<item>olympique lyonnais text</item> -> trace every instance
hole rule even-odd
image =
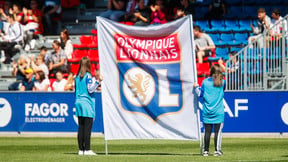
[[[165,61],[172,62],[179,62],[180,60],[180,50],[177,38],[177,34],[166,36],[168,37],[154,38],[146,38],[132,37],[124,35],[116,34],[114,36],[116,43],[116,52],[117,60],[120,61],[129,61],[152,62],[167,62]]]

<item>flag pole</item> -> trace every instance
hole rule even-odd
[[[192,43],[193,41],[192,48],[192,53],[195,55],[192,55],[193,67],[194,77],[196,82],[198,82],[197,79],[197,72],[195,56],[196,55],[195,52],[194,40],[193,27],[193,20],[192,15],[189,15],[190,25],[190,30],[191,34],[190,35]],[[202,150],[203,152],[202,147],[203,147],[202,142],[202,137],[200,123],[200,116],[199,105],[200,104],[197,104],[197,108],[198,126],[198,133],[200,145],[200,155],[202,155]],[[196,97],[193,99],[197,100],[197,103],[199,103],[198,102],[197,98]]]
[[[200,121],[200,112],[199,107],[197,111],[198,120],[198,124],[199,132],[198,130],[199,134],[200,148],[200,155],[204,154],[203,153],[203,141],[201,132]]]
[[[108,156],[108,143],[106,139],[105,142],[105,155]]]

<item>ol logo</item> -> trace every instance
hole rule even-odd
[[[127,98],[129,102],[136,106],[145,106],[150,103],[151,100],[154,95],[155,91],[155,83],[151,75],[140,68],[133,68],[129,70],[128,70],[124,76],[124,79],[127,81],[123,83],[123,88],[125,97]]]
[[[180,76],[180,63],[170,64],[157,64],[123,63],[118,63],[119,75],[119,88],[121,108],[128,112],[143,115],[155,122],[162,116],[170,114],[175,113],[181,110],[183,104],[182,83]]]
[[[6,99],[2,98],[0,98],[0,120],[1,118],[0,123],[0,127],[4,127],[8,125],[11,119],[12,115],[12,111],[11,107],[9,103]]]

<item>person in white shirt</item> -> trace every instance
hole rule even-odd
[[[46,64],[45,63],[44,56],[40,54],[36,56],[36,60],[35,61],[33,56],[31,56],[31,66],[32,68],[35,72],[42,71],[44,72],[45,78],[49,79],[48,78],[49,74],[49,70]]]
[[[19,22],[17,22],[12,14],[10,14],[9,16],[8,14],[7,20],[10,25],[9,26],[7,34],[2,38],[5,41],[0,42],[0,49],[4,51],[6,59],[1,58],[1,61],[5,63],[9,64],[13,61],[12,60],[11,58],[19,51],[14,48],[16,44],[21,45],[23,44],[23,28]]]
[[[64,88],[67,82],[67,81],[68,80],[64,79],[63,74],[61,71],[57,71],[59,72],[56,72],[56,81],[53,83],[52,88],[53,86],[53,91],[64,91]]]
[[[45,78],[45,76],[44,72],[40,71],[38,71],[35,76],[36,82],[34,84],[33,91],[51,91],[50,82],[48,78]]]
[[[281,14],[281,11],[278,9],[274,9],[272,12],[271,18],[272,17],[271,23],[270,27],[271,25],[270,32],[271,30],[270,34],[274,35],[275,34],[279,34],[277,35],[281,34],[282,36],[282,30],[286,30],[287,25],[286,22],[287,21],[282,21],[283,17],[279,14]]]
[[[61,47],[64,51],[65,55],[66,53],[67,59],[71,59],[72,57],[73,49],[73,45],[71,40],[69,36],[68,30],[67,29],[63,29],[60,34],[60,38],[59,42],[61,43]]]
[[[277,46],[281,44],[282,42],[282,30],[287,30],[287,25],[286,21],[283,21],[283,19],[280,14],[281,14],[281,11],[278,9],[274,9],[271,16],[272,18],[269,30],[269,34],[266,38],[266,47],[268,47],[272,45],[274,46],[277,45]]]

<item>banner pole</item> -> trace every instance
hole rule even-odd
[[[198,125],[198,132],[200,133],[198,133],[200,145],[200,155],[202,155],[202,150],[203,152],[202,147],[203,147],[202,144],[202,137],[200,123],[200,117],[199,104],[198,104],[197,105],[197,109]],[[193,54],[192,57],[193,65],[194,65],[193,67],[194,77],[196,82],[198,82],[197,77],[197,72],[195,56],[196,55],[195,52],[195,47],[193,43],[192,46],[192,50]],[[190,36],[192,41],[194,40],[193,27],[193,20],[192,15],[189,15],[190,27],[190,32],[191,32]],[[198,101],[196,97],[193,99],[196,99],[198,103]]]
[[[106,139],[105,142],[105,155],[108,156],[108,143]]]
[[[199,134],[200,148],[200,155],[204,154],[203,153],[203,142],[201,130],[200,123],[200,110],[199,109],[197,110],[198,122]]]

